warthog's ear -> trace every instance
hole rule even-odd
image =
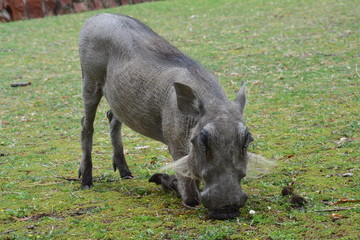
[[[198,117],[198,116],[203,114],[204,112],[204,108],[202,102],[198,97],[196,93],[194,92],[192,88],[187,85],[178,82],[174,82],[174,87],[176,92],[178,109],[184,114],[186,115],[190,115],[194,117]]]
[[[246,102],[245,91],[245,82],[242,82],[242,85],[240,89],[234,102],[239,105],[239,106],[241,113],[242,115],[245,107]]]

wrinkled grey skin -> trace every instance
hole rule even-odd
[[[93,124],[97,107],[101,98],[105,97],[111,109],[108,113],[110,124],[110,132],[113,148],[113,162],[114,170],[118,169],[122,178],[133,178],[125,160],[121,138],[121,124],[125,124],[137,132],[166,144],[175,161],[187,155],[189,168],[197,180],[179,175],[177,177],[179,191],[185,204],[192,206],[201,203],[209,209],[211,217],[221,219],[232,218],[238,216],[240,207],[246,203],[247,196],[241,188],[240,181],[245,175],[247,163],[246,149],[252,138],[244,124],[242,116],[245,103],[245,86],[241,88],[234,102],[230,102],[214,75],[208,72],[200,65],[182,53],[139,21],[129,17],[109,14],[99,14],[89,19],[84,25],[80,35],[79,50],[83,79],[83,90],[84,112],[81,137],[83,154],[78,176],[82,176],[82,187],[86,189],[92,187],[92,162],[91,155],[93,136]],[[204,189],[199,193],[198,185],[200,180],[205,183]]]

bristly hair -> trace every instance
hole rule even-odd
[[[198,179],[190,170],[188,163],[188,159],[189,155],[187,155],[183,157],[165,166],[164,166],[159,170],[164,171],[165,171],[170,169],[174,171],[178,174],[182,176],[187,177],[193,179]]]
[[[247,174],[246,176],[250,178],[255,178],[270,172],[276,165],[276,163],[274,161],[266,159],[266,158],[258,154],[248,152],[248,157]]]
[[[254,153],[248,152],[248,160],[247,173],[247,177],[251,178],[255,178],[260,177],[260,176],[270,172],[276,165],[277,164],[273,161],[269,160],[262,156]],[[182,176],[187,177],[194,179],[200,179],[194,175],[190,170],[188,163],[188,155],[185,156],[161,168],[161,171],[165,171],[171,169],[175,171],[178,174]]]

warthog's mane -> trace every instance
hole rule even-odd
[[[267,173],[271,171],[271,170],[276,164],[274,161],[266,159],[266,158],[258,154],[257,154],[249,152],[246,154],[248,155],[247,174],[246,176],[250,178],[255,178]],[[170,169],[174,171],[178,174],[189,178],[201,180],[196,176],[193,173],[189,167],[188,160],[188,154],[172,163],[169,164],[161,168],[161,170],[168,170]]]

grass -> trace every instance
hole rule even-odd
[[[0,24],[0,185],[1,189],[0,208],[0,239],[358,239],[360,230],[360,204],[355,202],[344,203],[341,207],[350,209],[336,212],[315,212],[338,207],[329,205],[343,198],[360,200],[359,112],[360,72],[359,38],[360,6],[357,1],[320,0],[316,1],[214,0],[176,0],[147,3],[98,11],[131,15],[143,21],[184,52],[200,62],[215,73],[231,99],[233,100],[242,80],[247,82],[248,103],[245,116],[247,123],[256,139],[250,150],[277,161],[277,166],[271,174],[253,179],[245,179],[242,184],[250,198],[238,219],[227,221],[210,220],[204,207],[198,210],[185,208],[179,199],[146,180],[171,158],[164,145],[144,137],[126,128],[123,133],[128,163],[136,178],[132,180],[120,180],[118,172],[112,172],[110,140],[105,112],[109,109],[104,101],[99,108],[96,123],[95,143],[93,152],[95,187],[89,190],[81,190],[79,181],[67,181],[61,178],[76,178],[81,155],[79,138],[82,109],[80,70],[77,49],[77,39],[82,23],[95,12]],[[303,208],[294,208],[287,197],[280,196],[281,189],[290,184],[294,187],[296,193],[306,198],[308,202]],[[29,87],[10,88],[11,82],[33,82]],[[345,178],[344,173],[353,173]],[[248,213],[254,209],[254,216]]]

